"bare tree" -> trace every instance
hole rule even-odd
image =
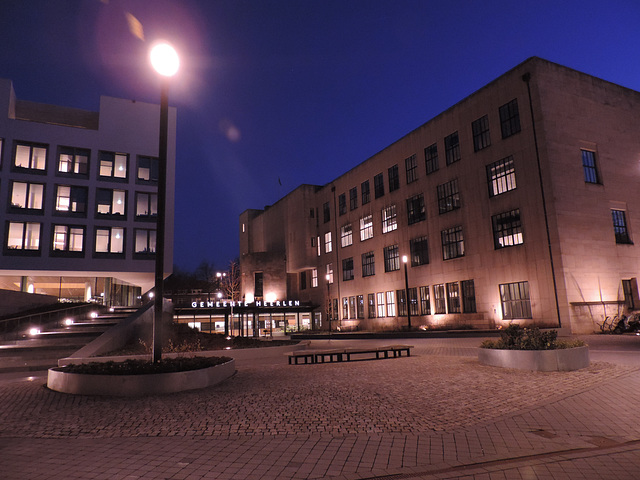
[[[230,262],[228,271],[224,272],[218,272],[217,277],[221,289],[227,298],[234,301],[240,300],[240,270],[238,261],[235,259]]]

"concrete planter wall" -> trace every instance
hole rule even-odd
[[[508,350],[480,348],[478,355],[479,362],[484,365],[535,371],[571,371],[580,369],[589,366],[589,351],[587,346],[574,348],[550,350]]]
[[[55,368],[49,369],[47,385],[49,389],[64,393],[87,395],[136,396],[172,393],[203,388],[215,385],[235,374],[235,360],[231,358],[229,362],[211,367],[195,370],[158,374],[136,375],[92,375],[61,372]]]

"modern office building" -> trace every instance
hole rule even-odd
[[[529,59],[324,186],[302,185],[265,210],[247,210],[240,215],[240,255],[243,295],[253,300],[294,299],[315,303],[323,329],[395,329],[407,326],[429,328],[445,325],[496,328],[512,322],[569,329],[574,332],[592,332],[605,316],[639,308],[637,280],[640,273],[640,246],[635,245],[640,225],[640,93],[536,57]]]
[[[11,81],[2,79],[0,83],[0,193],[6,204],[0,210],[0,231],[3,244],[0,265],[0,289],[52,295],[62,301],[96,300],[111,306],[136,304],[140,295],[154,286],[159,134],[159,105],[101,96],[99,112],[36,103],[17,99]],[[173,261],[173,224],[176,112],[170,108],[167,174],[165,265],[169,271]]]

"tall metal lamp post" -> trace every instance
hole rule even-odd
[[[408,324],[408,330],[411,331],[411,322],[410,301],[409,296],[408,275],[407,268],[408,258],[405,254],[402,258],[404,264],[405,286],[405,299],[407,312]]]
[[[330,281],[331,277],[328,273],[325,278],[326,278],[327,290],[327,314],[329,325],[329,334],[331,334],[331,330],[332,330],[331,326],[332,318],[331,301],[330,294]]]
[[[165,228],[166,171],[168,134],[168,100],[169,78],[177,73],[179,66],[179,58],[174,48],[166,43],[158,43],[150,50],[150,57],[151,63],[156,72],[161,75],[160,132],[159,130],[158,173],[157,214],[155,264],[155,286],[152,357],[154,363],[160,362],[161,358],[162,340],[161,333],[163,313],[164,250]]]

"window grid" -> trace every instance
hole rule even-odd
[[[360,219],[360,241],[364,241],[373,237],[373,215],[368,215]]]
[[[346,204],[346,193],[345,195],[344,193],[339,195],[338,200],[338,213],[340,216],[346,214],[347,209]]]
[[[382,197],[384,194],[384,178],[382,173],[378,173],[374,178],[374,196],[376,199]]]
[[[406,181],[407,184],[411,183],[417,180],[418,178],[417,163],[417,159],[415,153],[413,155],[405,159]]]
[[[350,197],[350,210],[355,210],[358,206],[358,202],[357,187],[353,187],[355,188],[350,189],[349,193]]]
[[[364,181],[366,182],[362,182],[361,187],[361,204],[364,205],[370,202],[370,185],[369,180]]]
[[[388,317],[392,317],[396,316],[396,311],[395,292],[393,291],[387,291],[386,293],[387,307],[387,315]]]
[[[615,238],[617,244],[632,244],[629,234],[626,218],[625,211],[621,210],[611,209]]]
[[[491,145],[489,126],[488,115],[484,115],[484,116],[472,122],[472,129],[474,149],[475,152],[479,151]]]
[[[35,183],[18,182],[14,181],[12,184],[11,205],[12,208],[16,208],[34,210],[42,210],[43,208],[44,185]]]
[[[438,284],[433,286],[434,300],[434,314],[446,314],[446,307],[445,288],[444,284]]]
[[[318,272],[316,268],[315,268],[313,269],[312,270],[312,276],[311,274],[312,283],[311,281],[312,288],[317,288],[318,286]]]
[[[398,307],[398,316],[406,317],[407,315],[406,300],[406,293],[404,289],[396,291],[396,295]]]
[[[84,227],[80,227],[64,225],[54,225],[53,229],[52,250],[56,252],[83,252],[84,248]]]
[[[464,256],[464,241],[462,229],[462,226],[456,226],[442,231],[441,235],[443,256],[443,260],[446,260]]]
[[[40,250],[40,242],[41,224],[34,222],[9,222],[7,248],[10,250],[21,250],[36,251]]]
[[[423,194],[419,194],[414,196],[407,199],[407,208],[408,224],[410,225],[426,220],[426,211],[424,203],[424,198]]]
[[[463,305],[463,313],[476,313],[476,302],[475,293],[474,280],[466,280],[461,282],[462,297]]]
[[[499,285],[503,317],[504,320],[508,320],[526,318],[532,318],[531,304],[530,301],[529,286],[527,281],[522,282],[508,283]]]
[[[332,252],[332,237],[331,232],[327,232],[324,234],[325,248],[325,253],[329,253]]]
[[[445,150],[446,164],[449,165],[458,161],[461,159],[459,140],[458,133],[457,131],[450,135],[445,138]]]
[[[371,293],[370,292],[367,296],[368,308],[368,318],[376,318],[376,309],[375,294]]]
[[[420,302],[420,315],[431,315],[429,286],[419,286]]]
[[[155,254],[156,248],[156,229],[135,229],[134,233],[135,237],[135,253],[140,254]]]
[[[324,223],[328,223],[329,222],[331,217],[330,212],[330,206],[329,202],[325,202],[323,205],[323,217]]]
[[[386,317],[386,307],[385,296],[384,292],[379,292],[376,294],[377,298],[377,316],[378,318],[382,318]]]
[[[351,257],[342,260],[343,280],[346,281],[353,280],[354,278],[354,265],[353,258]]]
[[[486,166],[489,190],[489,196],[493,197],[515,189],[516,187],[516,182],[514,162],[513,157],[510,156]]]
[[[435,143],[424,149],[426,172],[427,176],[428,175],[438,170],[439,169],[438,160],[437,144]]]
[[[366,277],[375,275],[375,263],[374,252],[367,252],[362,254],[362,277]]]
[[[352,245],[353,241],[353,237],[352,226],[351,224],[348,224],[341,227],[341,245],[343,248]]]
[[[25,144],[16,144],[15,151],[14,166],[18,168],[33,170],[40,170],[44,171],[46,167],[47,147],[43,145]]]
[[[108,227],[101,227],[96,229],[95,253],[123,254],[124,250],[124,228]]]
[[[88,173],[88,165],[90,153],[90,150],[70,147],[60,147],[58,155],[58,172],[60,173],[82,175],[86,176]]]
[[[503,140],[521,131],[517,99],[513,99],[513,100],[504,105],[499,108],[499,113],[501,125],[501,131]]]
[[[597,168],[595,152],[588,150],[581,150],[582,162],[584,174],[584,178],[586,183],[601,184],[599,177]]]
[[[446,183],[437,186],[437,192],[439,211],[440,214],[446,213],[452,211],[461,207],[460,195],[457,178]]]
[[[384,256],[385,272],[395,271],[400,269],[400,265],[399,250],[397,245],[393,245],[384,248]]]
[[[364,299],[363,295],[358,295],[356,299],[357,311],[356,315],[358,319],[363,319],[364,317]]]
[[[382,230],[383,234],[393,231],[397,229],[397,216],[396,205],[391,205],[382,209]]]
[[[423,236],[410,240],[411,266],[414,267],[429,264],[428,243],[427,236]]]
[[[459,284],[456,282],[446,283],[447,303],[448,314],[456,313],[460,313],[460,299]]]
[[[510,246],[518,245],[523,243],[522,227],[519,209],[515,209],[508,212],[502,213],[492,216],[492,221],[494,241],[494,248],[498,249]]]
[[[392,192],[399,189],[399,170],[397,164],[388,169],[389,192]]]

